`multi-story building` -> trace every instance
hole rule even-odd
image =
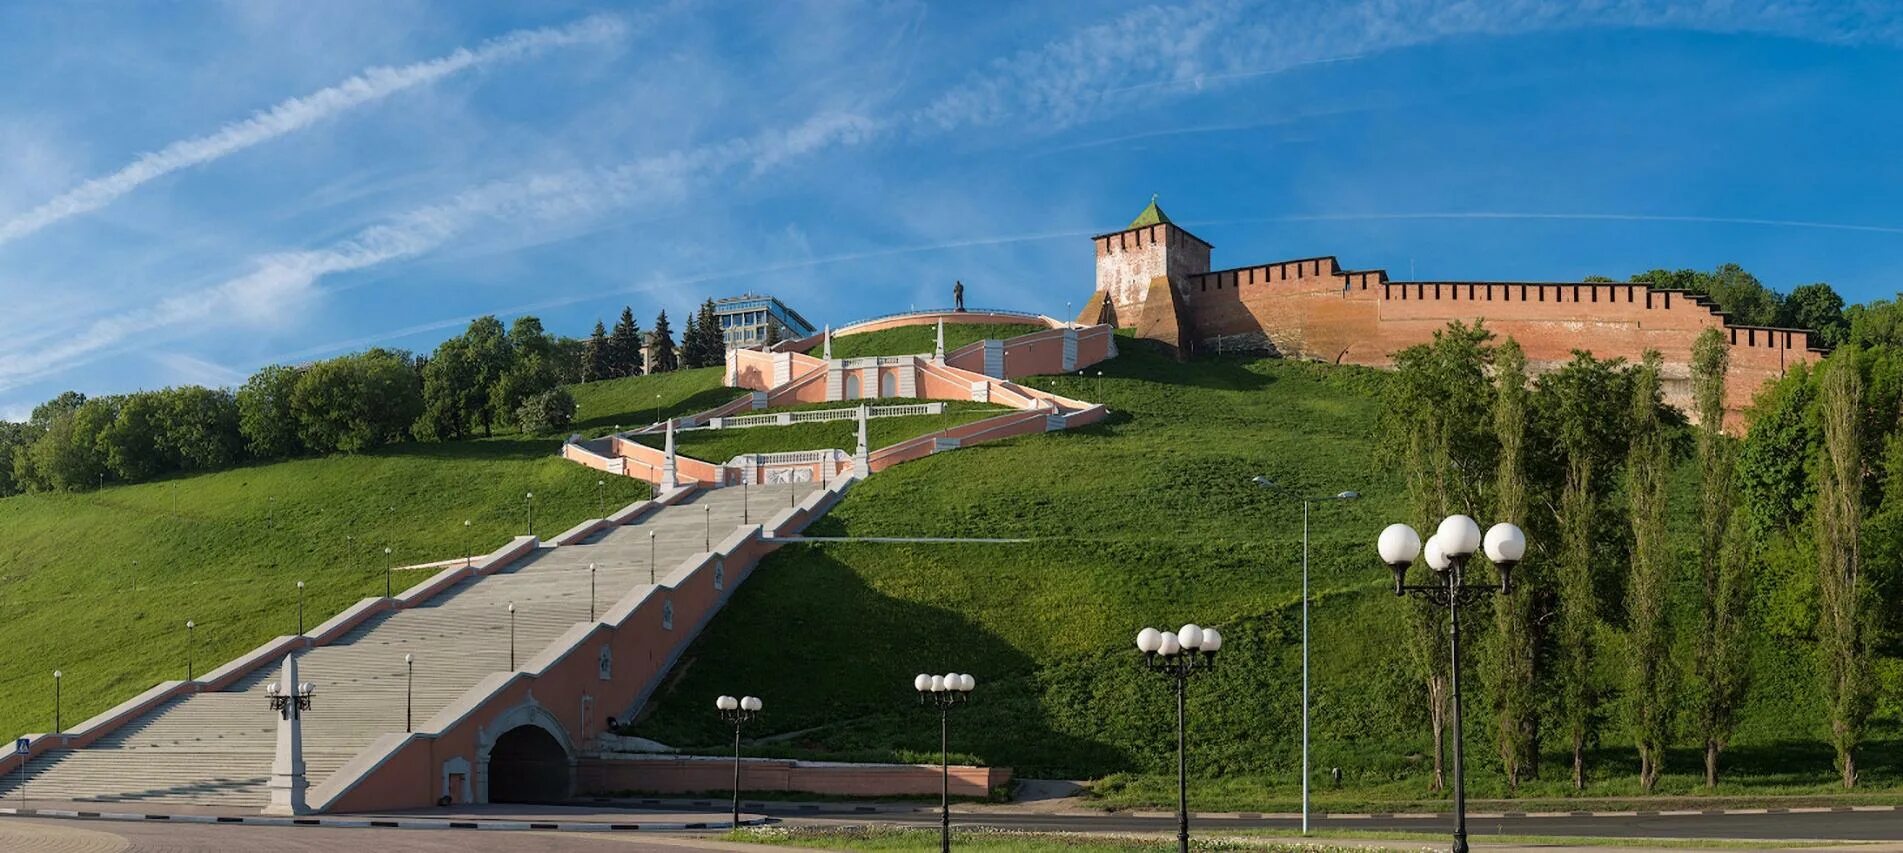
[[[773,297],[755,294],[720,299],[714,304],[727,349],[762,345],[771,339],[787,340],[803,338],[816,334],[818,330],[797,312]]]

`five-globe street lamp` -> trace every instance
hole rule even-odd
[[[1359,492],[1343,491],[1333,495],[1311,496],[1300,495],[1264,476],[1256,476],[1252,480],[1256,485],[1274,490],[1301,501],[1303,510],[1302,583],[1302,834],[1308,834],[1310,819],[1310,611],[1311,601],[1309,575],[1310,512],[1312,504],[1322,501],[1348,501],[1360,498]]]
[[[1175,633],[1146,627],[1136,636],[1136,646],[1142,654],[1145,667],[1170,679],[1174,685],[1177,717],[1178,775],[1178,845],[1179,853],[1188,853],[1187,767],[1186,750],[1186,686],[1190,677],[1213,667],[1216,655],[1223,645],[1223,638],[1219,630],[1202,628],[1192,623],[1184,625]]]
[[[1524,532],[1514,524],[1502,522],[1491,527],[1483,537],[1477,522],[1465,515],[1453,515],[1442,520],[1435,534],[1423,544],[1416,530],[1404,524],[1391,524],[1381,532],[1376,546],[1381,559],[1393,571],[1395,595],[1403,596],[1410,592],[1448,610],[1449,614],[1455,801],[1455,826],[1453,846],[1455,853],[1468,852],[1466,825],[1460,672],[1460,606],[1494,594],[1511,594],[1511,572],[1524,555],[1526,543]],[[1465,584],[1463,575],[1469,561],[1482,547],[1499,574],[1499,584]],[[1433,584],[1407,585],[1406,572],[1418,556],[1423,556],[1436,576]]]
[[[271,709],[279,713],[284,720],[301,718],[301,713],[310,709],[316,686],[314,682],[306,681],[290,687],[274,681],[267,685],[266,690],[267,698]]]
[[[948,724],[950,708],[960,704],[968,704],[976,684],[975,678],[970,674],[949,673],[942,675],[917,674],[912,685],[918,694],[921,705],[937,707],[941,716],[941,850],[950,851],[949,781],[948,758]]]
[[[757,697],[747,696],[737,698],[729,695],[721,695],[716,700],[716,707],[722,720],[732,725],[734,729],[734,744],[732,825],[736,830],[740,825],[741,753],[741,727],[758,716],[763,707],[763,701]]]

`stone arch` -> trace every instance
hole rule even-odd
[[[535,702],[532,695],[526,702],[503,713],[480,731],[477,760],[477,801],[482,802],[553,802],[567,799],[572,793],[577,752],[566,730],[552,712]],[[504,799],[495,799],[499,792]]]
[[[843,400],[860,399],[862,395],[861,380],[857,372],[847,372],[843,382]]]

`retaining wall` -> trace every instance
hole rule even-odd
[[[745,758],[741,760],[740,786],[743,791],[801,793],[848,797],[882,797],[938,795],[941,784],[941,769],[938,765],[864,764]],[[601,796],[626,791],[662,794],[685,794],[731,790],[734,782],[732,758],[628,755],[581,759],[577,766],[579,792]],[[1010,769],[959,765],[948,767],[950,794],[963,797],[984,797],[1011,780]]]

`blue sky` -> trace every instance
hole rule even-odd
[[[1217,267],[1332,253],[1352,268],[1384,267],[1397,277],[1541,280],[1737,261],[1780,290],[1827,280],[1853,301],[1893,297],[1903,263],[1902,159],[1903,7],[1827,3],[1522,2],[1150,3],[575,3],[246,2],[219,4],[9,4],[0,12],[0,344],[0,416],[14,418],[63,389],[110,393],[182,383],[235,384],[255,368],[381,345],[426,351],[478,314],[538,314],[552,331],[579,336],[629,303],[641,320],[742,291],[772,292],[820,323],[945,303],[952,280],[963,279],[971,304],[1059,313],[1092,289],[1090,234],[1120,228],[1156,192],[1172,216],[1215,245]]]

